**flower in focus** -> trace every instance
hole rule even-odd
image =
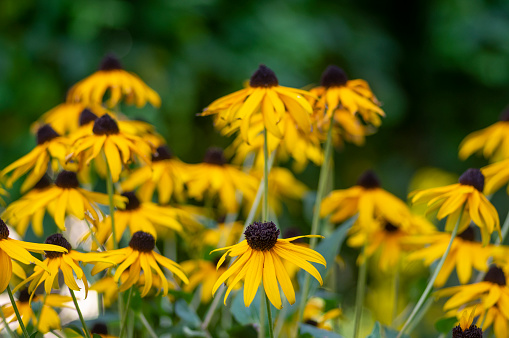
[[[307,301],[304,311],[302,321],[307,324],[318,327],[320,329],[331,331],[333,329],[331,321],[336,318],[339,318],[342,314],[341,308],[335,308],[325,312],[325,302],[322,298],[314,297]]]
[[[445,231],[452,232],[457,222],[459,222],[458,233],[463,232],[469,225],[471,220],[480,228],[481,232],[483,245],[487,245],[490,240],[491,234],[494,230],[498,231],[500,238],[501,236],[500,223],[497,211],[493,205],[486,198],[482,192],[484,187],[484,177],[480,170],[471,168],[464,172],[459,179],[459,183],[441,187],[412,192],[409,196],[412,198],[412,203],[420,203],[427,202],[427,208],[428,212],[438,209],[437,218],[440,220],[447,217]]]
[[[181,263],[182,270],[189,276],[189,284],[183,287],[183,291],[191,293],[194,290],[200,285],[202,285],[201,292],[201,302],[205,304],[211,300],[213,287],[218,278],[228,269],[225,267],[220,267],[216,269],[216,264],[214,262],[205,260],[189,260]]]
[[[498,338],[508,337],[509,332],[508,328],[509,312],[509,289],[506,284],[506,277],[503,270],[496,266],[492,266],[484,277],[484,280],[478,283],[447,288],[435,292],[436,297],[452,296],[444,305],[444,311],[447,311],[446,317],[456,317],[460,320],[464,311],[470,312],[474,312],[473,317],[480,317],[479,322],[483,323],[483,329],[486,330],[493,325],[495,336]]]
[[[283,138],[283,133],[278,125],[286,112],[290,115],[297,127],[307,134],[311,131],[311,121],[312,107],[307,99],[314,97],[306,91],[287,87],[279,86],[277,77],[274,72],[264,65],[260,65],[257,71],[252,75],[247,88],[238,91],[216,100],[203,110],[202,116],[217,114],[219,118],[228,123],[241,119],[241,123],[238,127],[245,142],[250,143],[249,132],[251,125],[251,118],[259,113],[263,118],[263,124],[267,131],[278,138]]]
[[[80,102],[86,105],[95,104],[99,105],[103,103],[103,98],[108,89],[110,92],[110,96],[106,103],[109,108],[115,107],[120,101],[124,97],[126,104],[135,104],[140,108],[144,106],[147,101],[156,107],[160,106],[161,100],[158,94],[144,83],[137,75],[123,70],[119,60],[112,55],[107,55],[102,61],[98,71],[75,84],[69,91],[67,97],[67,102]]]
[[[23,183],[21,187],[22,194],[29,189],[39,181],[44,175],[48,169],[48,165],[51,159],[51,166],[53,171],[57,171],[60,164],[64,163],[69,145],[67,139],[61,136],[49,125],[44,125],[37,130],[37,146],[31,152],[9,165],[0,172],[0,176],[4,176],[11,172],[13,174],[6,180],[6,187],[11,188],[14,181],[29,171],[32,170]]]
[[[452,338],[482,338],[483,334],[482,329],[473,324],[475,309],[473,309],[468,317],[467,312],[468,311],[464,311],[461,317],[457,326],[453,328],[452,333]]]
[[[45,250],[54,250],[58,252],[67,252],[67,249],[53,245],[32,243],[28,242],[20,241],[9,238],[9,230],[4,221],[0,219],[0,267],[2,267],[2,272],[0,275],[0,293],[4,291],[7,287],[11,278],[13,272],[20,276],[20,268],[17,264],[13,265],[11,258],[23,264],[35,264],[39,267],[46,269],[45,264],[38,259],[32,256],[29,251],[41,253]]]
[[[278,239],[280,231],[273,222],[255,222],[246,228],[245,235],[245,240],[235,245],[214,250],[212,252],[223,250],[227,250],[217,264],[217,269],[221,266],[227,255],[231,257],[238,257],[226,272],[222,274],[213,287],[212,294],[216,292],[220,285],[228,280],[228,287],[224,299],[225,304],[228,296],[237,283],[244,279],[244,303],[247,308],[253,300],[260,284],[263,279],[263,286],[266,294],[271,303],[278,309],[282,309],[282,304],[279,290],[280,286],[289,303],[295,304],[295,292],[289,276],[282,263],[281,258],[289,261],[305,270],[318,280],[321,286],[323,281],[318,271],[309,261],[326,266],[326,262],[322,255],[313,250],[292,244],[291,241],[304,237],[316,237],[323,238],[322,236],[314,235],[301,236],[284,239]]]
[[[115,262],[118,266],[113,277],[116,284],[125,270],[129,268],[129,276],[121,285],[118,289],[119,292],[123,292],[133,286],[140,280],[142,271],[145,281],[140,297],[145,297],[152,287],[156,287],[154,283],[154,271],[160,279],[162,285],[156,289],[163,288],[163,296],[168,295],[169,283],[167,279],[159,266],[161,265],[180,278],[186,285],[190,282],[178,264],[154,251],[155,245],[155,239],[150,233],[139,231],[133,234],[128,247],[121,249],[106,251],[105,253],[109,259]],[[97,263],[92,270],[93,275],[108,268],[110,265],[106,263]]]

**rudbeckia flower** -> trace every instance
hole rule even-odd
[[[318,271],[309,261],[326,266],[326,262],[322,255],[315,251],[292,244],[293,240],[304,237],[314,237],[323,238],[322,236],[314,235],[299,236],[285,239],[278,239],[280,231],[273,222],[255,222],[246,228],[245,235],[245,240],[235,245],[214,250],[210,253],[222,250],[227,250],[217,264],[217,269],[221,266],[227,255],[231,257],[238,257],[228,269],[216,282],[211,293],[216,292],[220,285],[228,280],[228,287],[224,299],[225,306],[228,295],[237,283],[244,279],[244,303],[247,308],[254,298],[262,279],[265,293],[272,304],[278,309],[283,308],[279,290],[280,285],[289,303],[295,304],[295,292],[289,276],[280,258],[285,259],[307,271],[322,285],[323,281]]]
[[[13,262],[10,260],[13,259],[27,265],[32,263],[37,265],[38,267],[45,268],[45,265],[38,259],[32,256],[29,251],[41,253],[45,250],[54,250],[58,252],[67,252],[66,249],[54,245],[44,244],[39,244],[20,241],[9,238],[9,230],[4,221],[0,219],[0,265],[2,269],[2,273],[0,275],[0,293],[4,291],[7,287],[11,278],[13,271]],[[19,267],[15,270],[19,271]]]
[[[189,260],[181,263],[182,270],[189,276],[189,284],[184,286],[183,291],[191,293],[201,285],[202,285],[201,291],[201,302],[205,304],[211,300],[213,287],[218,278],[228,269],[225,267],[220,267],[216,269],[216,265],[214,262],[205,260]]]
[[[475,309],[473,309],[469,316],[467,311],[463,311],[462,315],[457,326],[453,328],[452,333],[452,338],[483,338],[483,333],[482,329],[473,324]]]
[[[189,178],[187,172],[189,166],[173,156],[170,150],[167,146],[159,146],[152,155],[152,165],[142,167],[132,171],[126,179],[121,184],[121,188],[125,191],[130,191],[140,187],[138,193],[143,200],[150,200],[155,190],[158,192],[158,200],[160,204],[168,204],[172,195],[179,201],[183,201],[185,197],[184,185]]]
[[[111,172],[113,182],[117,182],[124,166],[133,159],[135,154],[146,163],[150,162],[145,156],[144,149],[151,147],[143,141],[140,137],[126,133],[119,129],[118,123],[107,114],[106,114],[95,120],[92,131],[92,133],[81,136],[75,140],[73,146],[74,150],[68,157],[71,159],[77,158],[80,165],[89,164],[91,160],[102,156],[103,152]]]
[[[32,170],[23,183],[21,187],[22,194],[29,189],[39,181],[44,175],[48,169],[48,165],[51,160],[51,166],[53,171],[57,171],[60,164],[64,163],[69,145],[67,139],[61,136],[49,125],[44,125],[37,130],[37,146],[29,153],[8,166],[0,172],[0,176],[4,176],[12,172],[12,175],[7,179],[6,184],[7,188],[11,188],[14,181],[29,171]]]
[[[123,272],[129,269],[129,275],[126,281],[122,283],[117,291],[122,292],[133,286],[140,280],[142,271],[145,281],[141,296],[145,297],[153,286],[154,272],[160,277],[164,297],[168,294],[169,283],[167,279],[159,266],[161,265],[180,278],[186,285],[190,282],[178,264],[154,251],[155,245],[155,239],[150,233],[139,231],[133,234],[128,247],[121,249],[113,250],[105,252],[110,260],[114,261],[118,266],[113,277],[115,282],[118,282]],[[92,270],[93,275],[110,267],[107,263],[97,263]]]
[[[371,171],[367,171],[360,176],[356,185],[348,189],[332,191],[322,202],[320,213],[321,218],[331,214],[330,221],[334,223],[340,223],[353,216],[359,214],[358,222],[363,226],[367,226],[373,223],[375,217],[380,217],[392,224],[399,224],[402,220],[406,220],[410,219],[410,212],[406,204],[398,198],[380,187],[380,182],[375,174]]]
[[[463,232],[469,225],[471,220],[481,229],[482,241],[483,245],[487,245],[494,230],[498,231],[500,238],[501,236],[500,223],[498,214],[495,208],[486,198],[482,192],[484,187],[484,177],[480,170],[471,168],[464,172],[459,179],[459,183],[437,188],[433,188],[420,191],[411,192],[412,203],[420,203],[427,202],[428,211],[439,209],[437,217],[440,220],[447,217],[445,230],[449,232],[453,230],[461,214],[461,219],[459,220],[458,233]]]
[[[342,314],[341,308],[334,308],[330,310],[325,312],[325,302],[323,298],[313,297],[307,301],[304,311],[302,321],[307,324],[314,326],[320,329],[331,331],[333,329],[331,321],[334,319],[339,318]]]
[[[111,108],[116,106],[123,97],[127,104],[135,104],[140,108],[144,106],[147,101],[156,107],[160,106],[161,100],[158,94],[144,83],[136,74],[124,71],[119,60],[112,55],[107,55],[102,61],[99,70],[93,74],[75,84],[69,91],[67,97],[67,102],[80,102],[86,105],[95,104],[99,105],[103,103],[103,98],[108,89],[110,92],[110,97],[106,102],[107,106]]]
[[[472,267],[479,271],[488,271],[488,259],[493,255],[493,246],[490,245],[484,246],[475,239],[475,234],[473,226],[469,226],[467,229],[454,238],[448,255],[434,283],[434,287],[443,287],[455,267],[460,284],[465,284],[470,281],[472,274]],[[429,266],[442,257],[449,245],[451,234],[438,232],[433,234],[416,236],[406,240],[410,243],[417,245],[427,245],[426,247],[415,250],[406,258],[409,260],[424,260],[424,265]]]
[[[495,336],[498,338],[503,338],[508,337],[509,332],[508,328],[509,312],[509,289],[506,284],[506,277],[503,270],[496,266],[492,266],[482,281],[478,283],[447,288],[434,293],[436,297],[452,296],[444,305],[444,311],[447,311],[446,317],[452,317],[456,316],[459,320],[464,311],[470,312],[474,311],[474,317],[479,317],[478,322],[483,323],[483,329],[486,330],[493,325]]]
[[[479,152],[486,158],[494,162],[509,158],[509,107],[501,114],[500,121],[488,127],[470,134],[463,140],[459,147],[459,156],[463,161],[474,153]]]
[[[241,123],[239,127],[242,136],[245,142],[250,143],[249,134],[251,123],[251,118],[257,114],[261,114],[263,118],[263,124],[268,132],[279,138],[283,138],[283,133],[278,125],[280,121],[286,113],[290,115],[293,120],[295,125],[305,133],[311,132],[311,121],[312,107],[307,99],[314,96],[306,91],[287,87],[279,86],[277,77],[274,72],[264,65],[260,65],[257,71],[252,75],[247,88],[238,91],[216,100],[209,105],[202,113],[203,116],[216,114],[227,123],[240,119]]]
[[[35,296],[32,300],[32,304],[35,302],[41,302],[41,310],[39,321],[37,320],[37,316],[32,309],[30,301],[30,295],[27,289],[23,289],[19,293],[16,305],[18,309],[23,323],[26,327],[31,320],[36,330],[41,333],[45,334],[53,330],[60,330],[61,326],[59,314],[53,309],[59,307],[67,307],[65,304],[72,301],[72,297],[55,294],[50,294],[45,297]],[[12,304],[11,303],[2,306],[2,310],[9,323],[13,322],[17,320]],[[20,335],[22,333],[21,327],[18,327],[17,331]]]
[[[204,158],[204,162],[190,167],[188,171],[189,176],[188,187],[188,196],[200,201],[207,198],[213,199],[217,196],[219,200],[219,207],[226,210],[226,212],[234,212],[238,210],[239,206],[236,200],[236,191],[239,190],[243,193],[245,200],[254,200],[259,182],[255,177],[246,173],[234,166],[227,164],[222,149],[218,148],[209,148]]]

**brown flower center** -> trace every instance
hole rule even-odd
[[[226,160],[222,149],[217,147],[212,147],[207,150],[203,162],[205,163],[217,165],[219,166],[223,166],[226,162]]]
[[[128,202],[126,205],[125,210],[134,210],[139,208],[140,206],[140,202],[138,198],[136,197],[135,193],[131,191],[132,192],[126,192],[121,195],[128,198]]]
[[[489,282],[500,285],[501,286],[505,286],[506,284],[506,278],[503,270],[497,266],[494,265],[490,267],[483,280]]]
[[[79,125],[82,126],[86,125],[98,119],[98,116],[88,109],[86,108],[80,113],[79,120]]]
[[[19,302],[25,303],[29,301],[30,297],[30,293],[28,292],[28,288],[23,288],[23,289],[19,291],[18,298]]]
[[[474,227],[472,226],[467,227],[463,232],[458,235],[458,237],[466,241],[475,242],[476,242],[475,238],[475,234]]]
[[[377,188],[381,186],[380,182],[376,174],[371,170],[367,170],[360,176],[357,182],[357,185],[361,186],[366,189],[372,189]]]
[[[95,120],[93,128],[93,133],[96,135],[107,135],[118,134],[119,132],[119,128],[117,122],[107,114],[105,114],[99,118]]]
[[[7,226],[3,220],[1,218],[0,221],[0,240],[3,240],[8,238],[9,234],[9,230]]]
[[[155,240],[153,236],[149,233],[141,231],[139,231],[134,234],[133,235],[129,243],[129,246],[133,249],[142,252],[151,252],[155,247]]]
[[[460,325],[459,325],[452,329],[452,338],[482,338],[483,334],[482,329],[474,325],[472,325],[467,329],[464,332],[461,328]]]
[[[152,160],[153,162],[167,160],[172,159],[173,156],[171,150],[166,146],[161,146],[157,148],[155,153],[152,154]]]
[[[107,71],[123,69],[123,68],[119,60],[112,54],[107,54],[102,60],[100,65],[99,70]]]
[[[273,222],[254,222],[246,228],[244,234],[248,244],[252,249],[262,251],[266,251],[272,249],[277,242],[280,231]]]
[[[93,334],[104,335],[108,335],[108,329],[106,324],[101,322],[99,322],[95,324],[94,325],[90,331]]]
[[[252,87],[272,87],[278,85],[278,80],[274,72],[269,68],[262,64],[255,72],[250,79],[249,85]]]
[[[472,186],[478,190],[478,191],[482,192],[484,188],[484,180],[485,180],[484,176],[479,169],[475,168],[471,168],[467,170],[460,176],[459,181],[459,183],[463,185],[468,185]]]
[[[344,70],[334,65],[329,65],[326,69],[322,74],[321,81],[321,86],[326,88],[333,87],[338,87],[346,85],[348,78]]]
[[[41,190],[46,188],[50,186],[52,183],[50,177],[46,174],[34,185],[33,189]]]
[[[75,172],[63,170],[58,175],[55,181],[55,184],[59,187],[65,189],[74,189],[79,187],[79,182],[77,176]]]
[[[397,226],[396,226],[388,222],[386,222],[385,225],[384,230],[389,233],[394,233],[400,230],[399,229]]]
[[[49,124],[45,124],[37,130],[37,144],[40,145],[60,136]]]
[[[70,251],[72,247],[62,234],[53,234],[47,238],[45,242],[46,244],[50,244],[60,246]],[[64,253],[60,252],[49,251],[45,251],[46,257],[50,258],[50,259],[63,256]]]

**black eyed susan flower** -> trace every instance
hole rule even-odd
[[[323,238],[322,236],[314,235],[299,236],[285,239],[278,239],[280,231],[273,222],[255,222],[246,228],[245,235],[245,240],[235,245],[218,249],[213,251],[227,250],[217,264],[217,269],[221,266],[227,255],[231,257],[238,257],[228,269],[216,282],[211,293],[216,292],[220,285],[228,280],[228,287],[224,299],[225,304],[228,296],[237,283],[244,279],[244,301],[246,308],[252,303],[262,279],[265,292],[270,301],[276,308],[281,309],[282,305],[279,289],[280,285],[289,303],[295,304],[295,292],[289,276],[282,263],[281,258],[289,261],[305,270],[318,280],[322,286],[323,281],[317,269],[307,261],[321,264],[325,266],[326,262],[322,255],[315,251],[292,244],[293,240],[304,237],[316,237]]]
[[[146,296],[152,287],[155,287],[154,282],[154,272],[160,278],[161,286],[158,290],[162,288],[164,296],[168,295],[169,283],[159,265],[163,266],[175,275],[177,275],[186,285],[190,282],[178,264],[154,251],[155,245],[155,239],[150,233],[139,231],[133,234],[128,247],[121,249],[109,251],[106,252],[108,258],[116,263],[118,266],[113,277],[114,281],[118,283],[119,279],[126,269],[129,269],[129,276],[121,285],[118,291],[122,292],[135,285],[140,279],[144,275],[145,281],[141,295],[142,297]],[[93,275],[110,267],[107,263],[98,263],[92,270]]]
[[[101,105],[105,94],[109,90],[111,95],[106,102],[107,106],[111,108],[116,106],[123,97],[127,104],[136,104],[137,107],[141,108],[148,102],[157,107],[161,105],[161,100],[158,94],[144,83],[137,75],[123,70],[119,60],[112,55],[107,55],[102,61],[99,70],[93,74],[75,84],[69,91],[67,97],[67,102],[80,102],[86,105],[94,104]]]
[[[475,310],[472,310],[470,315],[468,315],[467,311],[464,311],[461,317],[457,326],[453,328],[452,333],[452,338],[483,338],[483,333],[482,329],[473,324]]]
[[[208,198],[212,199],[217,196],[219,203],[219,207],[227,212],[234,212],[238,210],[239,206],[236,200],[236,191],[240,190],[246,200],[254,200],[259,181],[254,176],[247,174],[235,166],[227,164],[222,149],[218,148],[209,148],[202,163],[189,167],[188,196],[200,201]]]
[[[342,316],[342,312],[340,308],[334,308],[325,312],[326,305],[324,299],[317,297],[313,297],[307,301],[304,311],[302,321],[307,324],[317,327],[320,329],[331,331],[333,329],[331,321]]]
[[[31,170],[30,174],[26,178],[21,187],[21,191],[25,192],[38,182],[48,170],[48,166],[51,160],[51,167],[53,171],[58,171],[59,165],[64,163],[69,146],[67,138],[62,137],[49,125],[44,125],[37,130],[37,146],[31,152],[9,165],[0,172],[0,176],[5,176],[12,172],[11,176],[6,181],[7,188],[11,188],[13,183],[24,174]]]
[[[67,249],[53,245],[32,243],[28,242],[20,241],[9,238],[9,230],[4,221],[0,219],[0,265],[2,269],[2,273],[0,275],[0,292],[3,292],[7,288],[13,272],[18,272],[15,274],[20,275],[19,265],[13,263],[11,259],[18,261],[23,264],[35,264],[39,267],[48,271],[44,263],[31,255],[28,251],[41,253],[45,250],[53,250],[57,252],[67,252]]]
[[[410,195],[413,203],[420,203],[427,202],[427,208],[429,212],[438,209],[437,218],[440,220],[447,217],[445,231],[452,231],[459,219],[458,233],[463,232],[469,225],[471,220],[480,228],[481,232],[483,245],[487,245],[494,230],[498,231],[500,238],[501,236],[500,224],[498,214],[495,208],[486,198],[482,192],[484,187],[484,177],[480,170],[472,168],[464,172],[459,179],[459,183],[441,187],[412,192]]]
[[[272,134],[278,138],[282,138],[283,134],[280,128],[279,123],[285,114],[289,114],[297,127],[307,134],[311,131],[311,121],[312,107],[308,100],[312,95],[306,91],[287,87],[280,86],[277,78],[274,72],[264,65],[260,65],[257,71],[252,75],[247,88],[238,91],[221,98],[213,102],[203,111],[202,115],[216,115],[227,123],[230,123],[236,120],[242,120],[238,127],[245,142],[250,143],[249,132],[251,125],[251,118],[258,114],[262,115],[264,127]]]

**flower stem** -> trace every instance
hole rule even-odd
[[[132,296],[133,291],[133,287],[131,287],[128,294],[128,297],[124,311],[121,323],[121,330],[119,338],[120,337],[124,337],[125,331],[127,327],[127,325],[126,327],[128,315],[130,308],[130,304]]]
[[[90,334],[86,326],[86,324],[84,318],[80,309],[75,295],[73,290],[69,288],[70,293],[74,303],[76,309],[83,328],[84,333],[87,338],[91,338]]]
[[[503,244],[503,241],[508,233],[509,229],[509,211],[508,214],[507,214],[503,225],[501,231],[502,236],[501,238],[499,237],[497,238],[496,243],[498,245]]]
[[[23,333],[24,337],[29,338],[30,335],[29,335],[23,322],[18,309],[11,290],[10,286],[8,284],[7,289],[7,290],[12,306],[17,318],[18,322]]]
[[[263,295],[261,298],[260,296],[260,303],[259,318],[260,324],[259,322],[258,334],[258,338],[265,338],[265,317],[266,299]],[[269,321],[269,327],[271,323]]]
[[[437,265],[433,274],[424,291],[415,307],[396,338],[400,338],[403,334],[421,308],[432,289],[435,281],[442,267],[443,266],[452,246],[452,244],[457,234],[458,229],[460,221],[462,216],[463,210],[461,210],[458,219],[452,232],[450,241],[445,252]]]
[[[114,210],[115,208],[113,195],[114,195],[113,183],[111,171],[108,163],[106,159],[105,159],[107,170],[107,191],[109,199],[109,210],[110,214],[112,231],[113,243],[113,247],[114,249],[118,249],[116,230],[114,216]]]
[[[157,334],[155,333],[153,329],[150,325],[146,318],[141,311],[138,314],[138,317],[143,325],[146,329],[148,333],[149,336],[153,338],[158,338]]]
[[[6,318],[1,307],[0,308],[0,315],[3,320],[5,324],[5,328],[11,337],[16,338],[17,338],[17,335],[12,331]]]
[[[269,326],[269,334],[270,338],[274,338],[273,326],[272,323],[271,304],[266,294],[265,295],[265,301],[267,309],[267,314]]]
[[[364,302],[365,291],[366,287],[367,268],[366,245],[368,244],[364,244],[362,252],[362,262],[359,268],[359,271],[357,284],[356,303],[355,309],[354,332],[353,337],[356,338],[359,336],[360,327],[362,316],[362,310]]]

